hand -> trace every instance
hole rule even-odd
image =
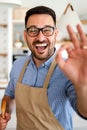
[[[10,119],[11,118],[9,113],[5,113],[5,118],[2,117],[2,115],[0,115],[0,130],[5,130],[8,122]]]
[[[56,60],[58,64],[63,71],[68,77],[75,85],[75,86],[79,87],[86,86],[87,88],[87,38],[82,29],[80,25],[77,25],[77,29],[79,34],[79,39],[76,35],[72,29],[71,26],[70,27],[68,24],[67,29],[72,42],[72,45],[70,44],[62,46],[58,52],[56,58]],[[61,56],[61,51],[64,49],[66,49],[68,53],[69,57],[66,61],[63,60]]]

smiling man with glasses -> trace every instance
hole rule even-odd
[[[35,61],[37,67],[38,67],[45,61],[55,53],[55,49],[56,37],[58,32],[56,26],[56,17],[55,13],[51,10],[47,9],[48,12],[46,12],[46,9],[45,11],[42,5],[41,8],[36,8],[36,10],[32,10],[32,9],[28,12],[27,13],[25,19],[25,30],[24,35],[25,39],[27,42],[27,44],[29,48],[32,52],[34,60],[34,63]],[[31,11],[31,15],[30,13]],[[51,16],[50,14],[51,12]]]
[[[10,103],[14,98],[16,103],[17,125],[17,130],[73,130],[72,120],[73,116],[73,109],[81,118],[87,119],[87,103],[86,105],[87,99],[87,39],[79,24],[77,28],[81,40],[78,39],[69,25],[67,29],[73,44],[73,46],[68,44],[69,45],[62,46],[58,52],[56,52],[55,44],[57,35],[58,35],[58,31],[56,27],[56,15],[54,11],[50,8],[43,6],[38,6],[31,9],[26,12],[25,20],[25,24],[24,37],[28,47],[31,51],[31,55],[25,56],[15,61],[11,71],[9,84],[6,89],[5,94],[2,101],[2,113],[0,116],[0,130],[5,130],[7,123],[10,119],[11,110],[10,109]],[[68,58],[65,62],[61,55],[62,50],[67,50],[68,54]],[[6,111],[4,108],[4,101],[5,103]]]

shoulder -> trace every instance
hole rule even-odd
[[[30,56],[24,56],[20,58],[18,58],[18,59],[14,61],[13,66],[13,67],[17,66],[21,66],[19,65],[23,66],[26,61],[30,59]]]
[[[11,73],[15,75],[15,74],[20,73],[21,69],[22,71],[23,65],[24,65],[26,61],[30,59],[30,56],[24,56],[20,58],[18,58],[18,59],[14,61],[11,71]]]

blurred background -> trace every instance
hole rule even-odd
[[[57,26],[59,30],[59,34],[57,38],[56,45],[57,49],[63,44],[69,43],[71,42],[68,35],[66,31],[66,26],[68,23],[72,25],[75,32],[77,33],[76,26],[79,22],[81,24],[86,35],[87,35],[87,1],[83,0],[42,0],[44,1],[38,0],[17,0],[13,1],[11,0],[10,1],[10,3],[5,3],[9,0],[0,0],[0,103],[3,96],[5,89],[7,86],[9,79],[9,75],[13,62],[18,58],[22,56],[30,53],[30,51],[27,47],[23,37],[24,23],[25,12],[30,8],[36,6],[40,5],[44,5],[52,8],[55,10],[57,17]],[[87,130],[87,121],[80,118],[75,114],[74,115],[73,123],[74,125],[74,130]],[[15,108],[13,113],[11,121],[9,122],[7,130],[15,130],[16,126],[16,123]]]

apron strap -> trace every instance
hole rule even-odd
[[[46,76],[46,78],[44,82],[43,88],[47,88],[49,83],[50,77],[51,77],[53,72],[56,65],[55,57],[53,61],[50,66],[50,67]]]
[[[56,65],[55,57],[53,61],[51,64],[45,79],[43,86],[43,88],[47,88],[49,83],[50,78],[53,72]],[[22,79],[25,72],[25,70],[30,61],[30,59],[26,61],[20,74],[18,80],[18,82],[22,82]]]
[[[20,74],[18,80],[18,82],[22,82],[22,79],[25,72],[25,70],[30,61],[30,60],[31,59],[27,60],[26,61]]]

